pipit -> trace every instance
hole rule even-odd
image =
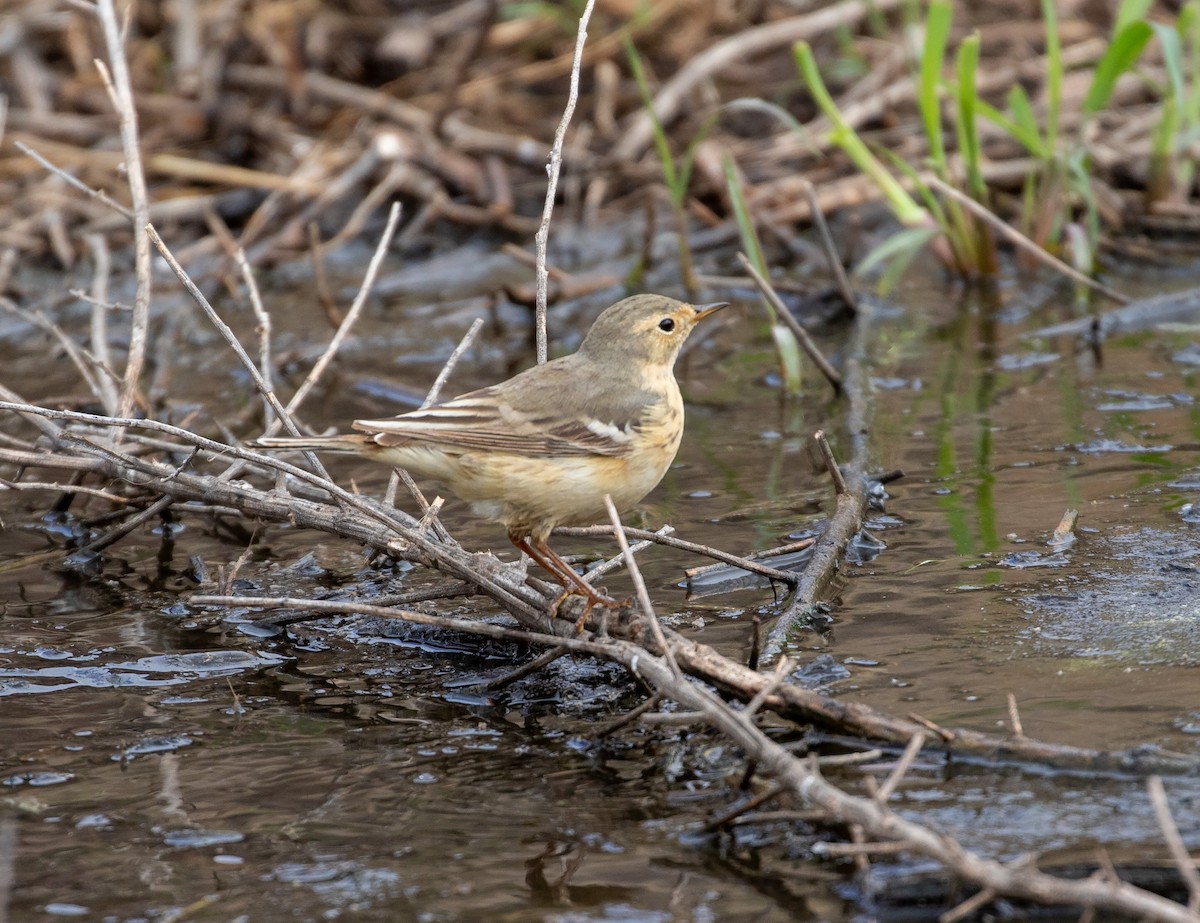
[[[620,509],[637,503],[658,484],[678,451],[684,427],[683,403],[673,370],[680,349],[695,326],[727,303],[693,306],[661,295],[643,294],[621,300],[599,316],[574,354],[530,368],[504,381],[426,408],[386,419],[353,421],[359,433],[332,436],[262,438],[256,444],[270,448],[309,449],[362,455],[444,483],[480,516],[502,523],[512,544],[554,576],[564,589],[549,609],[552,615],[570,594],[587,600],[580,627],[593,606],[618,607],[625,604],[595,589],[547,544],[554,527],[592,523],[606,516],[605,495]]]

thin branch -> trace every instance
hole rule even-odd
[[[1156,775],[1147,779],[1147,790],[1159,825],[1171,855],[1189,892],[1188,909],[1194,913],[1200,911],[1200,873],[1185,844],[1175,823],[1161,778]]]
[[[927,175],[922,178],[941,194],[955,202],[981,219],[1016,246],[1067,277],[1121,304],[1130,302],[1128,296],[1098,282],[1056,257],[1002,220],[981,204],[933,175]]]
[[[614,533],[625,560],[626,565],[634,584],[637,597],[643,613],[650,625],[656,641],[660,645],[666,660],[678,677],[682,675],[660,625],[639,567],[630,546],[618,512],[610,495],[606,494],[604,500]]]
[[[535,237],[537,294],[536,298],[535,331],[537,362],[541,364],[547,361],[548,353],[547,330],[548,271],[546,267],[548,234],[562,161],[562,152],[566,133],[577,102],[583,53],[587,37],[587,28],[596,0],[588,0],[580,17],[572,67],[568,100],[556,132],[547,167],[548,181],[541,222]]]
[[[797,320],[781,299],[769,281],[761,275],[744,253],[738,252],[738,259],[764,297],[768,299],[779,317],[795,336],[798,342],[834,389],[835,394],[841,394],[843,389],[842,377],[833,367],[804,328]]]
[[[103,30],[111,74],[111,86],[118,113],[125,168],[132,204],[132,229],[134,244],[136,287],[130,332],[130,341],[118,416],[128,416],[134,405],[145,357],[152,283],[151,252],[147,229],[150,222],[149,199],[140,151],[136,107],[120,27],[112,0],[97,0],[97,12]],[[96,63],[103,76],[108,74],[101,61]]]
[[[456,347],[446,361],[422,403],[421,409],[425,409],[436,403],[447,380],[462,357],[471,346],[484,323],[484,319],[480,317],[475,319]]]
[[[395,231],[401,212],[400,202],[392,205],[384,232],[373,255],[355,300],[327,347],[287,405],[287,413],[295,413],[334,357],[362,310],[370,293]],[[277,419],[268,430],[268,434],[277,433],[280,423]]]

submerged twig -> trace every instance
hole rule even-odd
[[[833,367],[807,332],[783,302],[771,284],[757,269],[744,253],[739,253],[737,258],[763,296],[770,302],[777,315],[792,332],[806,353],[822,373],[834,390],[835,394],[840,394],[843,388],[842,377]]]

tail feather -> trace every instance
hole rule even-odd
[[[265,437],[250,441],[249,445],[258,448],[322,451],[366,455],[375,446],[369,436],[358,434],[343,434],[345,435],[301,437]]]

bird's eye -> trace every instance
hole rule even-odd
[[[668,317],[663,319],[658,323],[658,328],[665,333],[669,333],[673,331],[676,325],[674,319]]]

